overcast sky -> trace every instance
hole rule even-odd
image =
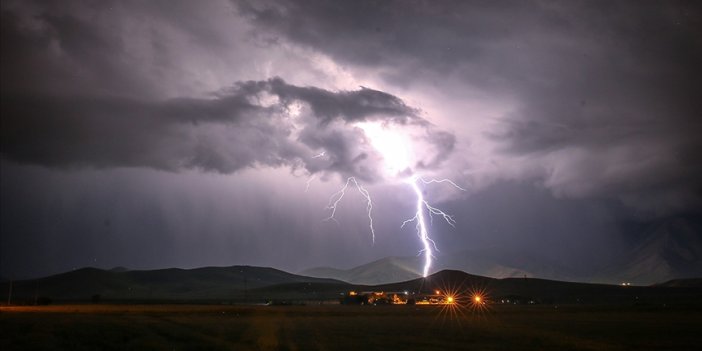
[[[40,276],[86,266],[152,268],[245,264],[271,266],[293,272],[318,265],[347,268],[389,255],[413,256],[422,248],[412,226],[399,226],[414,215],[415,195],[403,180],[411,176],[452,178],[465,192],[444,183],[422,185],[426,199],[456,218],[455,228],[436,220],[429,230],[442,253],[501,246],[532,253],[569,265],[598,264],[629,244],[630,229],[667,218],[702,214],[702,68],[702,8],[694,1],[66,1],[3,1],[1,5],[1,42],[0,275],[7,277]],[[368,190],[373,202],[375,243],[371,237],[364,198],[351,188],[329,222],[328,200],[352,176]],[[377,139],[407,144],[407,160],[387,156]]]

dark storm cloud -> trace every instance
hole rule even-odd
[[[334,92],[312,87],[300,87],[288,84],[278,77],[270,80],[242,82],[207,99],[186,98],[152,101],[116,97],[14,96],[3,95],[2,154],[15,161],[61,167],[89,166],[100,167],[149,167],[168,170],[195,168],[226,173],[256,165],[279,166],[303,166],[312,172],[331,171],[372,179],[372,164],[362,165],[367,156],[356,145],[360,136],[357,129],[348,126],[354,122],[377,121],[400,124],[411,123],[427,128],[430,137],[435,138],[442,153],[451,152],[451,135],[433,129],[426,121],[417,116],[417,111],[390,94],[366,88],[355,91]],[[295,139],[290,136],[296,128],[286,112],[294,102],[309,106],[311,114],[302,127],[302,137]],[[323,150],[328,156],[325,162],[313,160],[315,150]],[[335,121],[341,121],[339,126],[329,126]]]
[[[697,83],[702,80],[702,12],[698,3],[685,1],[645,2],[628,1],[550,2],[500,1],[379,2],[371,1],[332,2],[299,1],[236,2],[241,10],[264,35],[280,37],[322,51],[341,61],[363,66],[381,68],[386,81],[402,85],[445,80],[458,81],[446,89],[465,89],[482,92],[483,96],[515,102],[514,110],[502,117],[496,127],[485,135],[495,142],[505,162],[515,157],[528,167],[537,168],[542,183],[558,194],[577,196],[616,196],[628,203],[661,213],[700,205],[702,190],[701,121],[702,97]]]
[[[126,52],[121,38],[93,23],[87,22],[73,16],[61,16],[45,13],[34,16],[18,13],[4,8],[1,14],[2,38],[2,93],[22,91],[26,93],[49,92],[67,94],[90,89],[93,93],[118,90],[134,94],[143,94],[147,92],[149,83],[145,77],[136,73],[125,60]]]
[[[412,229],[398,226],[415,211],[415,195],[403,184],[368,184],[383,178],[381,155],[357,124],[367,122],[389,125],[409,140],[418,157],[411,170],[428,176],[451,177],[468,192],[430,183],[424,190],[426,198],[457,218],[456,229],[436,221],[431,233],[442,253],[505,247],[569,264],[602,266],[609,256],[621,256],[620,234],[639,234],[649,216],[633,217],[631,207],[672,215],[700,209],[702,171],[699,85],[702,37],[699,5],[693,2],[587,1],[219,1],[154,0],[150,1],[0,1],[0,187],[0,273],[4,276],[36,276],[88,265],[151,268],[252,264],[294,270],[323,265],[347,268],[389,255],[411,255],[421,248]],[[371,246],[365,203],[354,190],[338,210],[340,226],[324,221],[327,196],[338,190],[334,175],[354,175],[372,193],[377,239]],[[321,179],[306,190],[303,175]]]
[[[231,9],[216,0],[198,4],[186,1],[160,1],[142,2],[120,1],[15,1],[2,1],[1,21],[2,31],[2,91],[23,91],[29,93],[44,93],[75,94],[83,92],[115,94],[139,97],[164,97],[173,92],[192,91],[202,87],[203,82],[194,78],[189,65],[198,63],[197,72],[218,68],[218,60],[236,57],[226,53],[243,50],[229,40],[231,36],[222,29],[221,21]],[[227,30],[237,27],[228,25]]]
[[[88,4],[84,2],[68,2],[66,8],[43,2],[10,2],[2,7],[2,116],[2,156],[18,162],[63,167],[148,167],[167,170],[190,168],[228,173],[251,166],[289,166],[314,172],[338,172],[372,181],[380,177],[373,151],[358,145],[364,136],[353,124],[366,121],[376,121],[396,126],[411,125],[424,129],[424,138],[435,152],[416,167],[436,167],[453,148],[453,136],[434,127],[420,116],[421,112],[390,93],[363,87],[352,91],[332,91],[316,87],[291,85],[279,78],[240,82],[205,96],[173,98],[163,93],[180,70],[166,46],[173,44],[178,37],[167,31],[179,18],[204,13],[184,2],[158,12],[159,6],[118,3]],[[210,56],[222,52],[222,39],[216,32],[198,22],[188,21],[180,28],[186,37],[195,39]],[[128,37],[131,17],[125,15],[137,13],[151,26],[145,39]],[[289,113],[294,104],[300,104],[302,117],[292,118]],[[322,150],[326,154],[325,159],[311,159]]]
[[[268,81],[248,82],[238,85],[237,90],[244,91],[250,94],[257,94],[262,91],[266,91],[277,96],[286,104],[301,101],[308,103],[317,118],[321,120],[324,125],[339,118],[349,122],[362,122],[368,120],[370,116],[384,115],[388,117],[391,121],[403,124],[410,120],[421,121],[417,117],[417,110],[408,106],[399,98],[387,93],[363,87],[359,91],[341,92],[331,92],[323,89],[312,87],[299,87],[288,85],[281,79],[273,79]]]

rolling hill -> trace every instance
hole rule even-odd
[[[478,275],[499,278],[522,277],[526,276],[573,281],[586,278],[571,273],[552,262],[546,261],[542,258],[530,256],[526,254],[517,252],[507,252],[497,249],[489,250],[468,250],[450,254],[444,254],[434,261],[434,270],[439,271],[444,269],[465,271]],[[422,257],[411,256],[407,257],[388,257],[346,270],[327,267],[318,267],[298,272],[302,275],[323,278],[337,279],[354,284],[374,285],[408,280],[421,277],[421,269],[424,261]]]
[[[421,271],[417,271],[421,264],[421,258],[415,257],[388,257],[346,270],[327,267],[318,267],[305,270],[299,273],[300,275],[323,278],[337,279],[354,284],[369,285],[381,284],[391,282],[405,281],[421,277]]]
[[[702,277],[702,222],[694,218],[678,217],[659,221],[651,224],[640,232],[630,233],[635,244],[623,250],[617,258],[608,264],[587,271],[577,270],[541,256],[513,250],[497,246],[478,250],[466,250],[438,255],[432,270],[437,271],[446,269],[463,271],[478,275],[499,278],[509,278],[536,277],[553,280],[596,282],[615,284],[629,282],[635,285],[651,285],[675,279],[682,279]],[[299,274],[316,277],[336,279],[356,284],[381,284],[387,282],[408,280],[420,276],[423,258],[414,256],[407,257],[388,257],[346,270],[327,267],[320,267],[304,270]]]
[[[57,302],[105,301],[110,302],[138,303],[258,303],[272,300],[289,301],[336,301],[343,294],[351,290],[362,291],[399,291],[411,293],[433,293],[437,290],[454,293],[465,297],[475,291],[481,291],[492,301],[498,302],[506,299],[523,303],[574,304],[682,304],[699,305],[702,301],[702,287],[697,280],[678,280],[657,286],[648,287],[577,283],[531,278],[510,278],[498,279],[475,275],[455,270],[444,270],[425,278],[415,278],[399,282],[374,285],[351,284],[333,279],[304,277],[271,268],[244,266],[210,267],[194,269],[167,269],[144,271],[111,271],[92,268],[86,268],[39,279],[12,282],[12,300],[14,304],[33,303],[44,297]],[[0,284],[0,291],[9,291],[9,282]]]
[[[85,268],[44,278],[13,282],[13,298],[17,300],[31,300],[39,296],[45,296],[57,300],[89,300],[97,294],[104,300],[167,300],[171,301],[184,300],[234,300],[247,298],[248,291],[276,285],[299,283],[344,286],[348,283],[335,280],[300,276],[271,268],[246,266],[233,266],[229,267],[208,267],[193,269],[180,269],[176,268],[138,271],[105,270],[94,268]],[[0,291],[9,291],[9,282],[0,284]]]
[[[640,243],[629,252],[624,255],[621,261],[616,262],[595,277],[607,281],[627,281],[637,284],[648,284],[659,283],[674,279],[702,277],[702,224],[697,221],[681,218],[675,218],[661,222],[648,228],[641,236]]]
[[[409,281],[375,286],[366,288],[373,290],[430,293],[437,291],[450,292],[463,296],[464,300],[472,294],[478,292],[484,295],[490,301],[497,303],[508,300],[512,303],[558,304],[637,305],[668,305],[698,306],[702,305],[702,288],[697,280],[681,280],[670,286],[625,286],[602,284],[578,283],[530,278],[510,278],[498,279],[472,275],[461,271],[451,270],[443,270],[425,278],[420,278]]]

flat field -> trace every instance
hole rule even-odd
[[[174,305],[58,305],[34,307],[0,307],[0,349],[5,350],[335,350],[600,350],[694,350],[702,343],[702,311],[695,309],[637,306],[616,307],[606,306],[528,306],[494,305],[481,311],[437,306],[344,306],[340,305],[300,306]]]

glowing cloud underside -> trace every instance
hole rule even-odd
[[[401,228],[411,222],[415,222],[417,234],[423,247],[419,254],[424,256],[423,277],[428,276],[434,256],[434,251],[438,251],[435,242],[431,239],[426,222],[427,213],[432,223],[434,214],[440,216],[451,226],[455,226],[455,219],[441,210],[430,205],[425,199],[419,184],[427,185],[437,183],[446,183],[462,191],[465,190],[449,179],[425,179],[418,175],[413,175],[403,179],[412,189],[416,195],[416,211],[414,216],[402,223]],[[392,131],[382,125],[375,123],[363,123],[356,126],[363,130],[372,145],[383,158],[385,166],[385,173],[390,177],[395,178],[402,174],[410,173],[410,158],[411,150],[408,146],[408,138]],[[343,198],[351,182],[367,201],[367,213],[369,220],[369,226],[373,242],[375,241],[375,231],[373,227],[372,202],[369,192],[358,183],[355,177],[349,177],[342,188],[331,196],[327,208],[331,213],[325,220],[336,220],[334,217],[339,203]],[[318,156],[324,156],[323,152]]]

